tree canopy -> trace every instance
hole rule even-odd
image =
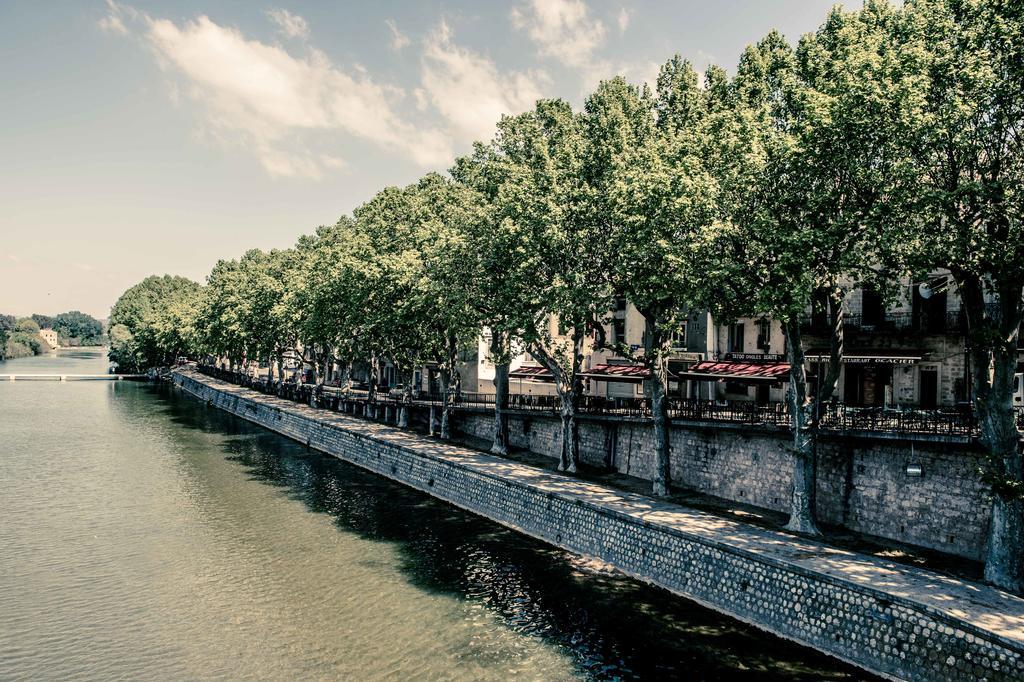
[[[508,400],[508,366],[514,349],[522,349],[551,372],[562,419],[560,468],[574,472],[579,459],[577,415],[588,354],[605,344],[646,367],[658,451],[654,491],[668,493],[671,468],[665,401],[670,336],[694,309],[710,311],[719,322],[745,317],[777,319],[783,326],[789,363],[787,398],[793,437],[790,530],[815,534],[815,458],[820,407],[836,391],[844,350],[848,294],[859,286],[891,295],[903,277],[948,270],[967,311],[974,402],[987,455],[982,477],[993,493],[994,508],[986,575],[995,584],[1024,592],[1024,473],[1012,402],[1019,332],[1024,315],[1024,229],[1021,225],[1024,167],[1024,15],[1021,4],[988,0],[868,0],[859,11],[832,10],[819,28],[792,45],[774,30],[743,52],[733,75],[712,64],[702,75],[678,55],[662,66],[653,91],[617,77],[600,82],[579,111],[560,99],[539,100],[530,110],[498,120],[493,138],[480,142],[446,174],[432,173],[405,187],[386,187],[349,215],[280,251],[247,251],[240,259],[218,261],[203,286],[181,278],[151,277],[125,292],[111,312],[111,358],[127,369],[154,366],[183,352],[228,358],[230,362],[281,360],[285,351],[298,351],[321,382],[329,366],[369,366],[371,403],[379,364],[388,360],[409,390],[412,371],[428,365],[440,374],[445,402],[441,435],[447,435],[448,400],[458,384],[458,353],[489,333],[495,365],[495,452],[507,451],[502,412]],[[646,319],[642,351],[605,337],[603,326],[618,296],[628,298]],[[812,312],[827,313],[828,358],[815,358],[816,381],[809,378],[802,319]]]

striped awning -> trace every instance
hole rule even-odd
[[[695,364],[687,370],[678,373],[678,378],[705,381],[725,381],[754,384],[779,383],[788,380],[789,363],[777,362],[754,363],[723,361],[704,361]]]
[[[548,368],[540,366],[525,365],[509,371],[509,379],[541,381],[545,381],[549,382],[553,381],[553,376]]]
[[[579,374],[583,377],[600,381],[613,382],[639,383],[650,377],[650,371],[646,367],[633,365],[599,364]]]

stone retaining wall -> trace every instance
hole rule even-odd
[[[875,439],[844,439],[831,437],[820,442],[817,504],[819,517],[826,523],[845,527],[853,531],[978,560],[984,557],[991,503],[977,474],[981,454],[966,445]],[[671,463],[673,484],[699,492],[776,511],[788,511],[792,482],[788,435],[750,426],[717,425],[713,427],[675,424],[671,430]],[[584,463],[651,480],[654,461],[653,429],[647,421],[580,420],[580,453]],[[542,414],[510,415],[509,438],[511,445],[557,459],[560,451],[560,423],[557,417]],[[465,412],[458,415],[455,425],[460,432],[490,440],[493,428],[492,415]],[[907,464],[921,465],[922,477],[907,476]]]
[[[797,641],[890,678],[913,680],[1024,680],[1024,601],[984,586],[965,583],[846,552],[776,532],[758,529],[640,496],[591,485],[580,486],[575,480],[377,424],[274,399],[183,370],[173,373],[174,383],[206,402],[320,450],[566,550],[604,560],[624,572],[789,639]]]

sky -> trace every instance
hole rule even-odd
[[[257,0],[150,2],[0,0],[0,313],[22,315],[78,309],[103,319],[123,290],[151,274],[179,274],[201,281],[220,258],[237,258],[249,248],[285,248],[320,225],[333,223],[385,186],[409,184],[430,170],[443,171],[476,140],[489,140],[499,116],[527,110],[538,97],[561,97],[578,107],[599,80],[620,74],[633,82],[653,82],[659,65],[678,52],[701,70],[714,62],[733,72],[741,51],[774,27],[793,41],[820,25],[834,0],[559,0],[370,2]]]

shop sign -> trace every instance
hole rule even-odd
[[[842,359],[844,364],[873,364],[896,365],[911,365],[916,363],[922,358],[918,357],[892,357],[848,356]]]
[[[781,362],[786,360],[786,356],[781,354],[769,354],[765,353],[761,354],[741,353],[726,353],[724,357],[725,361],[750,362]]]

